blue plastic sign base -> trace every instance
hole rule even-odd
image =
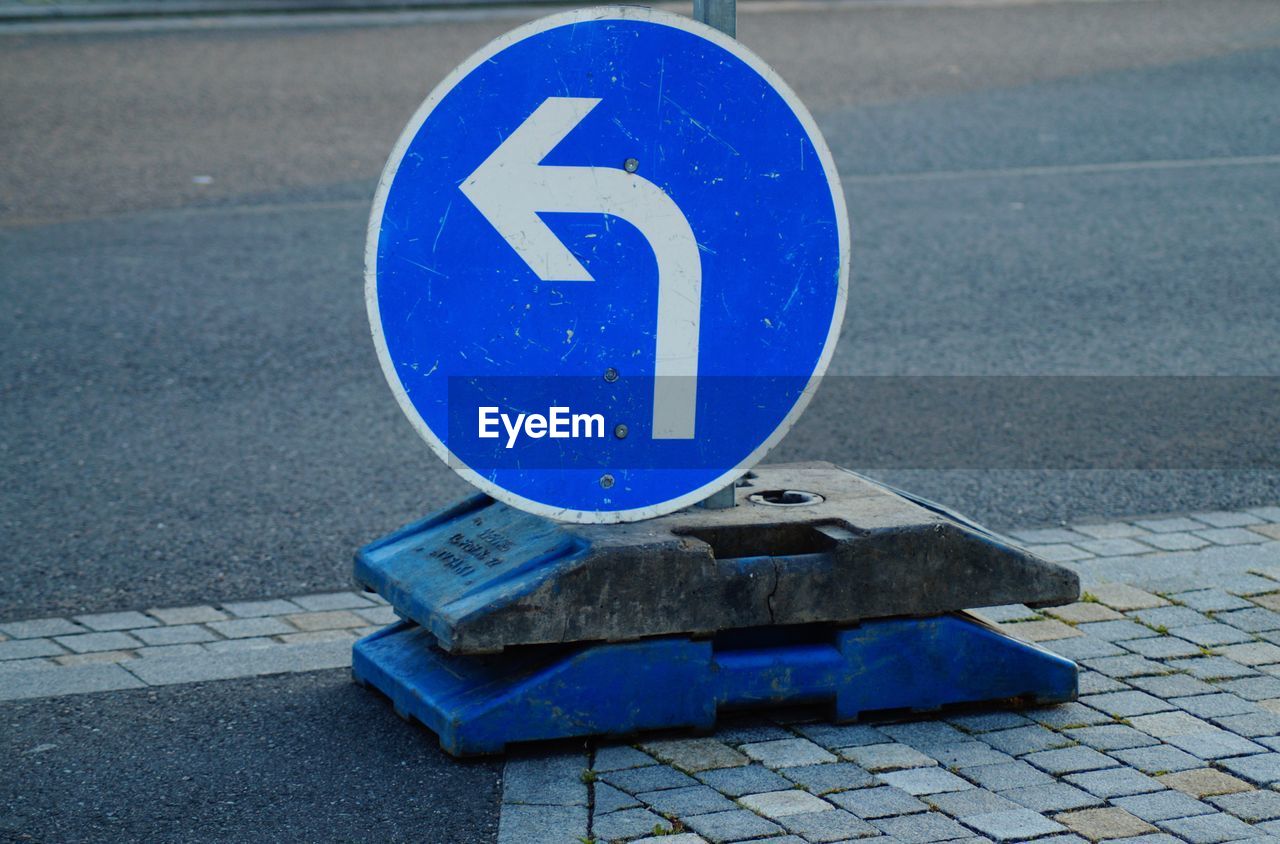
[[[810,114],[770,67],[733,39],[686,17],[647,8],[618,6],[576,10],[540,19],[504,35],[463,63],[431,93],[400,136],[376,192],[366,251],[366,302],[381,367],[401,408],[431,449],[464,478],[495,499],[543,516],[584,524],[634,521],[680,510],[734,482],[778,442],[806,407],[833,355],[847,299],[849,235],[846,209],[833,158]]]
[[[420,722],[437,734],[443,749],[456,757],[496,753],[513,743],[675,728],[712,729],[719,709],[830,703],[834,720],[842,723],[875,714],[900,715],[954,705],[1013,700],[1027,705],[1073,701],[1078,693],[1076,664],[1039,647],[1015,639],[961,614],[927,618],[877,620],[846,629],[791,628],[732,632],[708,641],[670,636],[630,643],[516,648],[495,656],[450,656],[434,646],[431,634],[411,623],[400,622],[356,642],[352,668],[357,681],[385,693],[400,716]]]

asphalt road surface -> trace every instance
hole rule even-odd
[[[377,18],[106,25],[0,34],[0,523],[8,561],[0,572],[0,619],[290,594],[345,586],[353,548],[468,492],[415,436],[381,380],[361,300],[364,229],[374,183],[394,139],[429,88],[466,55],[536,11]],[[815,113],[845,178],[854,248],[850,306],[831,372],[842,375],[1280,375],[1280,97],[1280,6],[1271,1],[828,4],[797,2],[743,7],[738,34],[785,77]],[[483,841],[493,838],[497,767],[452,764],[376,700],[329,674],[112,694],[0,707],[6,729],[0,830],[48,841],[332,839]],[[1263,469],[1005,469],[889,469],[878,474],[1001,528],[1060,520],[1280,502],[1280,473]],[[819,398],[771,460],[826,459],[855,466],[860,441],[835,390]],[[50,763],[44,744],[75,747],[73,757]]]

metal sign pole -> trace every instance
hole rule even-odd
[[[694,17],[699,21],[707,24],[731,37],[736,37],[736,0],[694,0],[693,5]],[[701,502],[701,506],[708,509],[727,509],[735,506],[735,491],[736,483],[732,483]]]
[[[731,37],[736,37],[736,0],[694,0],[693,6],[695,19],[707,24]]]

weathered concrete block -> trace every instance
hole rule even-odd
[[[444,650],[454,653],[486,653],[517,645],[591,641],[621,641],[673,633],[708,635],[722,630],[817,623],[848,624],[877,617],[935,615],[967,608],[1022,603],[1033,607],[1069,603],[1080,596],[1076,573],[1041,559],[960,517],[934,509],[826,462],[760,466],[736,489],[738,507],[716,510],[695,507],[657,519],[620,525],[569,525],[528,514],[482,496],[475,496],[365,547],[356,556],[355,578],[387,599],[397,612],[430,630]]]

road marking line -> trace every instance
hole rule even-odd
[[[1225,167],[1272,166],[1280,163],[1280,155],[1262,155],[1260,156],[1218,157],[1194,159],[1176,159],[1064,165],[1053,165],[1013,168],[907,172],[899,173],[841,175],[845,184],[865,184],[993,178],[1015,178],[1045,176],[1098,174]]]

